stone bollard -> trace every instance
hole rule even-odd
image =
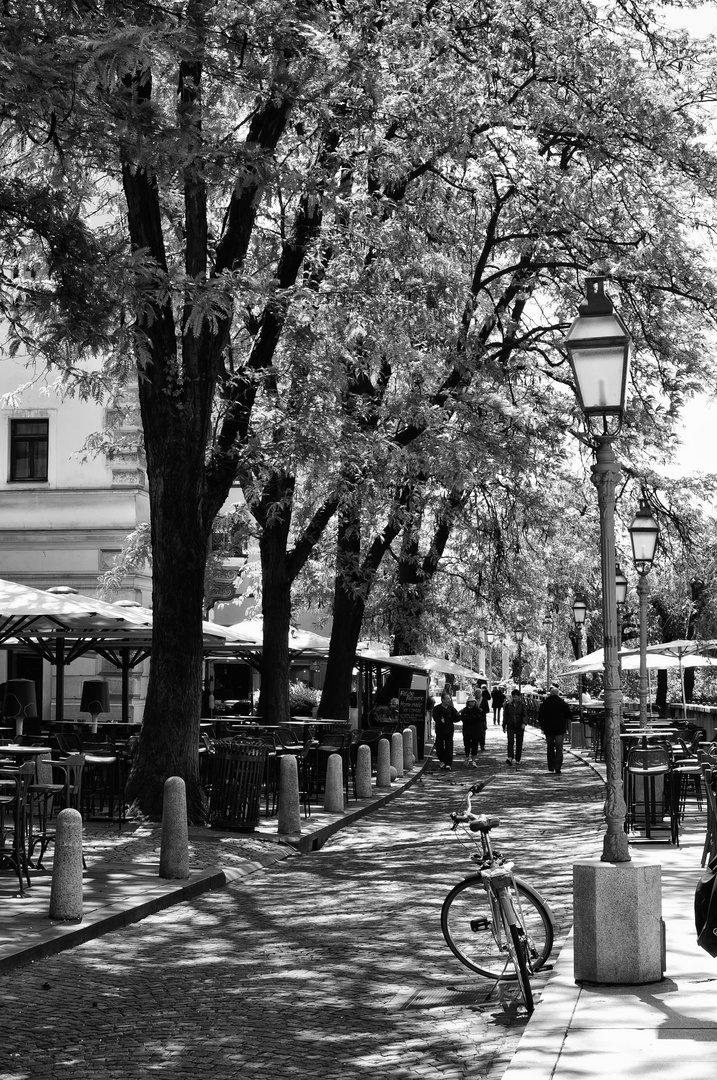
[[[341,756],[337,753],[331,753],[328,758],[326,772],[324,802],[324,810],[333,813],[343,813],[345,809],[343,783],[343,768]]]
[[[189,875],[188,832],[185,783],[181,777],[174,776],[167,779],[164,784],[159,877],[166,879],[187,879]]]
[[[403,737],[400,733],[396,732],[391,735],[391,765],[396,769],[397,777],[402,779],[403,775]]]
[[[390,770],[391,764],[391,747],[388,738],[381,738],[378,743],[377,758],[377,769],[376,788],[390,788],[391,784]]]
[[[412,735],[413,749],[413,753],[414,763],[418,761],[418,740],[417,729],[416,725],[410,725],[409,729]]]
[[[403,748],[403,768],[404,772],[408,772],[412,771],[414,762],[413,743],[413,736],[411,730],[407,728],[402,732]]]
[[[366,799],[370,797],[372,789],[371,778],[371,748],[366,744],[359,744],[357,751],[356,774],[356,795],[357,799]]]
[[[61,811],[57,817],[49,912],[49,918],[61,921],[82,921],[83,913],[82,819],[81,815],[76,809],[68,808]]]
[[[298,778],[298,764],[294,754],[286,754],[281,758],[280,763],[278,806],[278,834],[287,835],[299,834],[301,830],[300,802]]]

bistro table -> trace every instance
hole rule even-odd
[[[33,758],[37,759],[43,755],[50,756],[52,752],[52,747],[43,745],[28,745],[6,744],[0,746],[0,756],[8,756],[16,758]]]

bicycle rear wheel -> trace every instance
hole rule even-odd
[[[498,944],[493,933],[493,912],[480,875],[473,875],[458,883],[446,896],[441,913],[441,927],[446,942],[458,959],[470,969],[488,978],[515,980],[518,974],[509,968],[510,956],[502,927],[497,928]],[[515,877],[515,888],[509,888],[515,910],[525,928],[526,945],[525,950],[526,966],[536,972],[547,960],[553,948],[553,924],[550,910],[536,891],[521,879]]]
[[[508,925],[507,929],[509,933],[509,950],[520,989],[529,1015],[534,1011],[534,1003],[526,956],[526,941],[519,925]]]

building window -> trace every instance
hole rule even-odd
[[[46,481],[48,477],[48,427],[49,423],[47,419],[13,419],[10,423],[10,440],[11,444],[10,465],[10,480],[21,481]]]

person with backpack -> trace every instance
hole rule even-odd
[[[507,753],[506,764],[516,764],[521,761],[524,732],[528,722],[527,707],[518,689],[513,689],[510,698],[505,704],[503,711],[503,731],[507,733]]]
[[[435,727],[435,742],[434,747],[440,762],[440,768],[451,770],[453,761],[453,747],[454,725],[458,718],[458,714],[449,691],[443,690],[440,702],[433,710],[432,716]]]
[[[560,695],[558,685],[552,684],[548,695],[541,703],[538,713],[538,725],[543,731],[546,737],[548,770],[557,775],[561,774],[563,760],[563,743],[571,718],[571,712],[569,706]]]

